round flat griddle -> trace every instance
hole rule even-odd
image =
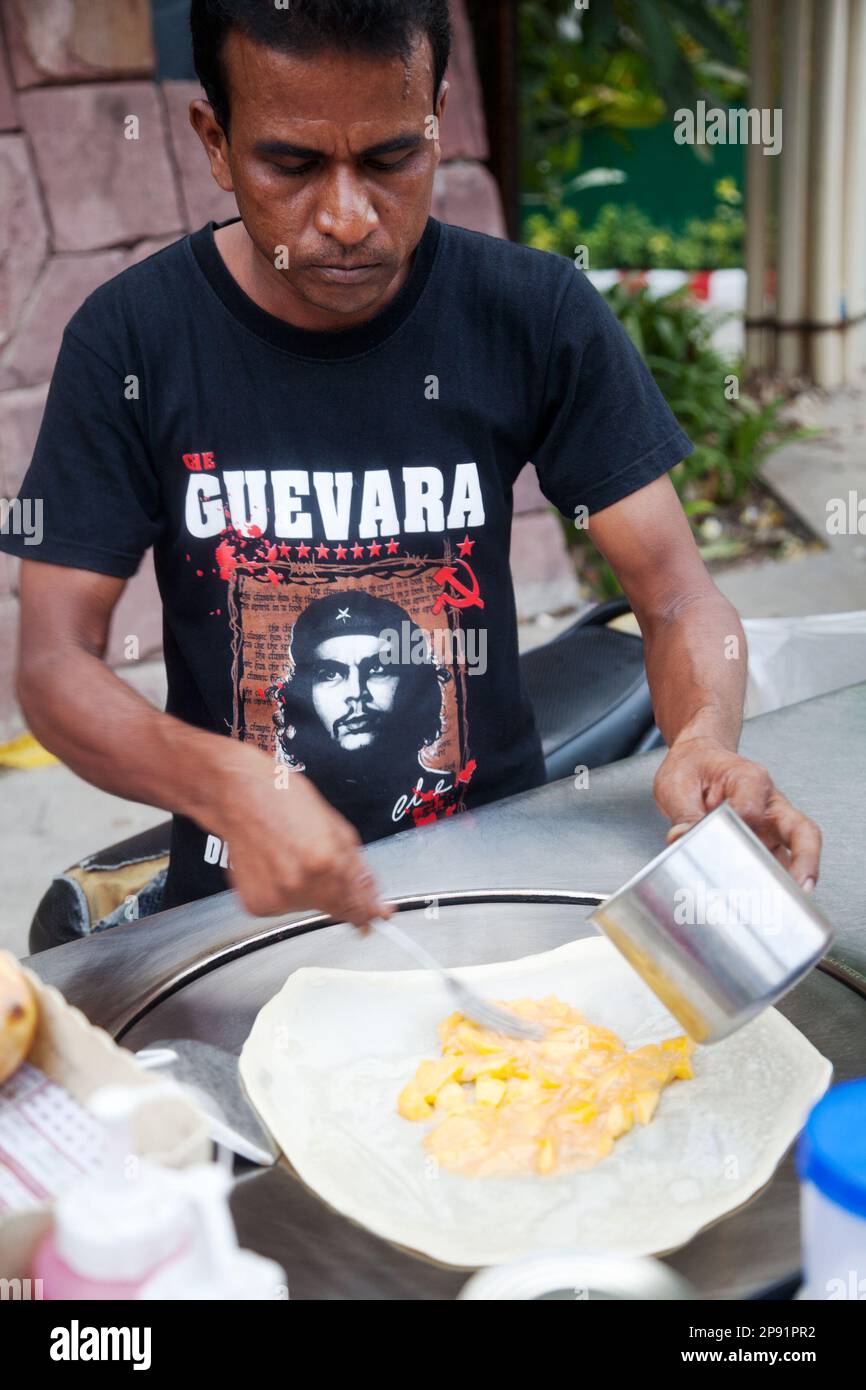
[[[453,1299],[468,1277],[468,1271],[439,1266],[385,1242],[330,1209],[282,1163],[270,1170],[243,1170],[232,1203],[241,1243],[275,1259],[286,1269],[291,1299]],[[342,924],[274,929],[256,940],[199,960],[152,999],[119,1040],[134,1050],[171,1037],[206,1040],[239,1054],[257,1013],[297,968],[310,965],[361,970],[405,969],[414,967],[390,942],[374,934],[366,938]],[[419,936],[446,966],[489,963],[537,953],[595,933],[585,920],[598,898],[590,894],[490,892],[442,896],[425,906],[403,905],[399,925]],[[749,1203],[665,1258],[706,1298],[745,1298],[793,1279],[799,1267],[798,1183],[790,1153],[768,1186]],[[866,994],[855,980],[822,965],[781,1002],[780,1010],[834,1065],[836,1082],[866,1073]]]

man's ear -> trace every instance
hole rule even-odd
[[[450,84],[443,79],[441,85],[435,114],[440,122],[443,118],[447,102],[448,93],[450,89]]]
[[[446,105],[449,85],[444,79],[440,86],[438,98],[436,103],[434,128],[435,132],[434,145],[434,153],[435,167],[439,166],[442,157],[441,144],[441,123]]]
[[[230,193],[235,192],[228,160],[228,140],[214,113],[212,106],[205,99],[196,99],[191,104],[189,110],[190,121],[204,148],[209,160],[213,178],[222,190]]]

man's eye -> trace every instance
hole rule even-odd
[[[290,167],[284,165],[273,163],[271,167],[279,174],[290,177],[298,177],[303,176],[313,171],[316,166],[315,161],[308,161],[303,164],[298,166]]]
[[[368,166],[378,172],[394,172],[402,168],[410,159],[414,151],[400,158],[393,162],[387,163],[381,160],[372,159],[368,160]]]

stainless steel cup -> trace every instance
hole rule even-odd
[[[833,935],[830,925],[809,898],[733,810],[724,802],[662,853],[594,911],[589,920],[606,935],[697,1043],[709,1044],[728,1036],[786,994],[826,953]]]

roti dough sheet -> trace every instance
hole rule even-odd
[[[441,1169],[422,1142],[430,1126],[405,1120],[396,1112],[398,1094],[422,1060],[440,1055],[437,1025],[454,1009],[449,993],[429,972],[301,968],[260,1011],[240,1057],[240,1072],[248,1094],[300,1178],[329,1205],[385,1239],[447,1264],[472,1268],[557,1249],[576,1248],[633,1256],[671,1251],[746,1201],[768,1181],[832,1077],[832,1066],[788,1020],[772,1009],[723,1042],[693,1051],[694,1080],[673,1082],[663,1093],[653,1121],[617,1139],[613,1153],[592,1169],[555,1176],[469,1177]],[[629,1049],[682,1034],[682,1028],[606,939],[594,936],[521,960],[467,967],[454,972],[487,999],[556,996],[621,1036]]]

